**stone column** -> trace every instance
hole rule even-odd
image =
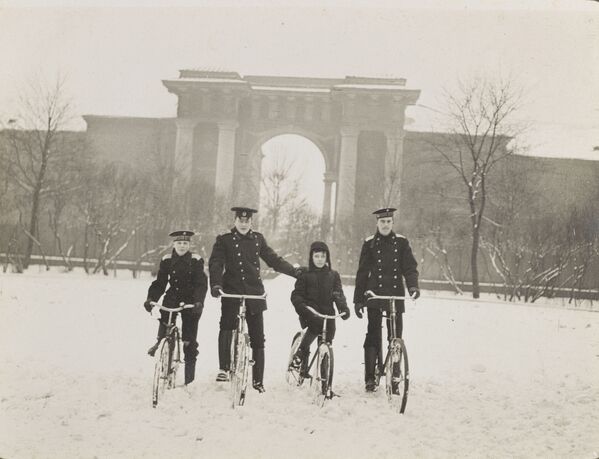
[[[226,122],[219,122],[218,125],[219,130],[218,135],[218,142],[215,181],[215,190],[218,195],[229,195],[232,191],[234,172],[235,148],[235,138],[238,125],[237,121],[230,121]]]
[[[323,182],[324,180],[324,194],[322,212],[322,218],[321,227],[322,239],[325,240],[329,232],[331,225],[331,211],[332,185],[335,179],[335,175],[330,172],[325,172]]]
[[[183,177],[190,179],[192,172],[193,142],[194,140],[194,129],[197,124],[197,120],[188,118],[177,118],[176,123],[177,127],[175,149],[175,170]]]
[[[384,172],[385,176],[384,205],[399,208],[400,204],[400,200],[403,165],[403,143],[406,131],[400,130],[386,132],[387,144],[387,148],[385,156],[385,168]]]
[[[352,216],[354,211],[355,197],[356,172],[357,160],[357,144],[359,132],[358,128],[348,127],[341,128],[341,139],[339,160],[338,167],[338,175],[336,209],[336,214],[335,221],[338,222],[342,219]]]

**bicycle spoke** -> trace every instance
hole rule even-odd
[[[246,333],[240,336],[235,336],[234,346],[236,350],[232,353],[235,355],[235,359],[232,363],[231,368],[231,387],[232,407],[240,406],[244,404],[247,386],[249,370],[249,338]]]
[[[318,354],[315,364],[315,369],[311,380],[314,401],[317,406],[322,407],[327,399],[330,398],[333,372],[333,358],[332,349],[326,342],[319,345],[317,352]]]
[[[153,407],[157,406],[160,397],[162,396],[167,385],[170,353],[170,347],[167,340],[163,339],[160,343],[157,351],[153,383],[152,401]]]
[[[292,367],[293,359],[298,350],[303,336],[303,332],[297,332],[293,338],[288,361],[287,364],[286,380],[289,385],[294,386],[298,386],[303,383],[303,379],[300,375],[301,369],[296,369]]]
[[[407,402],[409,383],[409,371],[407,353],[403,340],[396,338],[390,343],[389,350],[389,357],[385,367],[386,389],[388,400],[394,410],[400,413],[404,413]]]

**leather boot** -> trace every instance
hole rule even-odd
[[[194,380],[195,376],[195,366],[196,362],[194,361],[186,361],[185,364],[185,383],[186,385],[190,383]]]
[[[219,365],[220,370],[229,371],[230,369],[231,347],[231,342],[233,334],[233,330],[219,330],[218,343]]]
[[[261,393],[265,391],[263,386],[264,364],[264,348],[256,348],[252,350],[252,358],[254,362],[252,369],[253,387]]]
[[[365,388],[367,392],[372,392],[376,390],[375,375],[375,369],[377,357],[377,349],[373,347],[365,347],[364,350],[365,372]]]
[[[309,349],[305,351],[304,350],[302,357],[302,359],[300,367],[300,376],[305,379],[310,378],[308,371],[310,356],[310,351]]]

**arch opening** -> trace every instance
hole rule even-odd
[[[307,239],[318,239],[322,236],[323,205],[330,207],[330,197],[325,205],[325,178],[326,166],[324,154],[317,145],[306,137],[296,134],[280,134],[270,138],[261,145],[260,190],[259,208],[260,229],[271,240],[293,252],[299,251],[301,243],[305,244]]]

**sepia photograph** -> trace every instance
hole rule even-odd
[[[0,0],[0,459],[56,459],[213,458],[217,459],[548,458],[599,459],[599,0]]]

